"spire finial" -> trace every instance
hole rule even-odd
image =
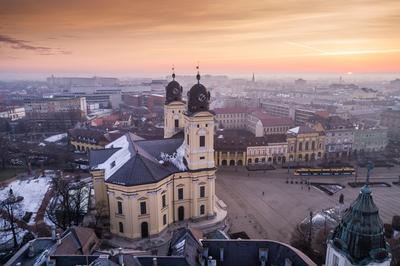
[[[201,77],[199,71],[199,63],[197,63],[196,70],[197,68],[197,73],[196,78],[198,81],[198,85],[200,83],[200,79]]]
[[[172,69],[172,77],[174,81],[175,79],[175,68],[173,64]]]
[[[369,186],[370,180],[370,172],[373,168],[373,166],[372,162],[368,162],[367,167],[367,171],[366,182],[366,186]]]

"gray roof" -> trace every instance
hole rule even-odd
[[[184,143],[182,138],[165,139],[155,140],[145,140],[134,138],[133,139],[132,134],[127,133],[129,146],[128,148],[131,154],[130,159],[115,172],[111,176],[107,178],[106,182],[126,186],[132,186],[157,182],[172,174],[182,172],[172,163],[168,162],[160,163],[161,157],[161,153],[165,153],[171,155]],[[94,167],[104,162],[112,155],[121,148],[108,148],[104,149],[91,151],[89,158],[91,167]]]
[[[180,171],[175,166],[171,164],[165,165],[159,163],[138,152],[133,156],[120,168],[110,177],[105,181],[108,183],[112,183],[119,184],[127,186],[132,186],[137,185],[157,182],[170,175],[174,173]]]
[[[213,259],[217,260],[217,266],[240,266],[244,265],[251,266],[257,266],[261,265],[259,254],[260,248],[267,251],[266,265],[285,265],[285,260],[288,259],[292,262],[292,265],[301,266],[311,266],[316,264],[304,254],[300,251],[286,244],[274,241],[266,240],[231,240],[202,240],[203,248],[208,248],[208,252],[207,256],[212,256]],[[221,261],[220,257],[221,247],[223,250],[223,261]]]
[[[103,163],[111,156],[117,151],[121,148],[106,148],[104,149],[100,149],[90,150],[89,155],[89,159],[90,165],[91,167],[96,166],[99,164]]]

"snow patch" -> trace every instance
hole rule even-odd
[[[12,182],[5,187],[0,190],[0,202],[8,197],[9,189],[11,188],[16,196],[21,196],[25,198],[19,203],[20,208],[17,209],[15,214],[20,220],[24,216],[25,212],[31,212],[33,213],[28,224],[33,224],[35,220],[36,214],[41,205],[44,197],[50,186],[51,178],[47,176],[35,179],[31,178],[31,179],[21,181],[17,180]]]
[[[161,158],[163,162],[170,162],[174,164],[178,169],[182,171],[186,171],[187,169],[186,165],[184,163],[184,159],[183,161],[184,156],[185,146],[183,142],[182,145],[171,155],[161,152]]]
[[[105,148],[121,148],[117,151],[103,163],[98,165],[96,168],[99,169],[104,169],[105,171],[105,180],[106,180],[110,177],[121,167],[132,157],[130,146],[130,142],[127,135],[122,136],[116,140],[108,144]]]

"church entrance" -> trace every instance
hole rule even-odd
[[[182,206],[181,205],[178,209],[178,219],[179,221],[183,221],[184,219],[184,207]]]
[[[146,222],[142,222],[141,225],[141,234],[142,238],[147,238],[149,234],[148,229],[148,223]]]

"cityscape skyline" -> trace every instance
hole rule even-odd
[[[132,73],[140,75],[161,75],[174,64],[179,72],[186,74],[194,72],[194,67],[198,61],[204,72],[217,74],[226,73],[237,75],[254,72],[259,73],[344,73],[396,72],[400,71],[398,63],[400,59],[400,33],[398,29],[400,5],[397,1],[348,1],[325,2],[315,1],[290,1],[283,3],[271,1],[218,1],[189,2],[177,0],[171,2],[149,1],[141,4],[122,0],[112,4],[107,1],[86,2],[66,1],[40,1],[34,5],[26,1],[6,1],[0,1],[0,59],[0,71],[4,73],[113,73],[121,75]]]

